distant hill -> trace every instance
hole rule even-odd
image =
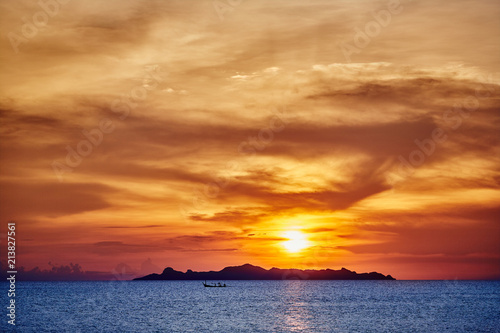
[[[220,271],[196,272],[189,270],[185,273],[177,271],[170,267],[165,268],[161,274],[152,274],[142,277],[133,280],[396,280],[390,275],[386,276],[380,273],[375,272],[365,273],[358,273],[343,268],[340,270],[333,270],[329,269],[319,270],[281,269],[275,268],[268,270],[263,268],[249,264],[245,264],[240,266],[232,266],[224,268]]]

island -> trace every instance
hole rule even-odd
[[[390,275],[386,276],[378,272],[362,273],[357,273],[344,268],[337,270],[328,269],[318,270],[285,269],[273,268],[267,270],[261,267],[249,264],[245,264],[240,266],[233,266],[227,267],[219,271],[197,272],[189,269],[185,272],[177,271],[170,267],[165,268],[161,275],[156,273],[133,279],[134,281],[147,280],[397,280]]]

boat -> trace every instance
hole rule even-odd
[[[203,283],[204,287],[227,287],[226,284],[221,284],[220,282],[217,284],[213,283],[215,284],[207,284],[206,281]]]

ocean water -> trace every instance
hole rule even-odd
[[[16,331],[21,332],[500,332],[500,281],[294,281],[223,281],[231,287],[223,288],[204,288],[201,281],[122,281],[100,282],[16,282],[16,330],[7,324],[7,282],[0,283],[3,308],[1,327],[2,332]]]

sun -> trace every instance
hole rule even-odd
[[[288,252],[292,253],[296,253],[309,246],[309,242],[306,237],[302,232],[298,231],[289,231],[285,233],[284,232],[284,237],[288,238],[289,239],[281,244],[286,248]]]

